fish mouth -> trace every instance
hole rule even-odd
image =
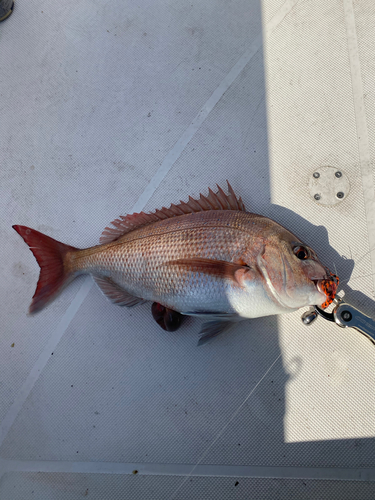
[[[322,278],[311,278],[315,285],[318,291],[326,296],[325,302],[320,306],[322,309],[326,309],[333,301],[336,295],[339,283],[339,279],[337,275],[334,274],[327,270],[327,274]]]

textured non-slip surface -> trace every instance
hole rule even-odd
[[[0,499],[148,498],[153,499],[303,498],[374,499],[375,435],[375,347],[355,330],[344,330],[319,318],[309,329],[300,322],[301,313],[246,321],[202,348],[197,347],[200,320],[188,319],[178,332],[166,333],[153,321],[149,303],[130,310],[111,305],[89,279],[78,279],[51,305],[33,318],[26,314],[37,281],[38,267],[27,247],[10,226],[25,224],[73,246],[93,246],[110,221],[133,210],[151,210],[192,197],[228,179],[249,210],[271,217],[311,245],[324,263],[339,274],[345,299],[374,317],[374,274],[374,118],[373,7],[371,1],[244,0],[199,2],[138,0],[131,2],[17,0],[14,14],[0,26],[0,199],[1,263],[0,312]],[[319,205],[310,195],[309,180],[316,168],[329,165],[347,174],[351,189],[344,201],[331,208]]]

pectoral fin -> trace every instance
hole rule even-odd
[[[250,267],[243,264],[243,262],[239,263],[234,263],[225,261],[202,258],[188,258],[186,259],[179,259],[166,262],[166,265],[172,265],[191,270],[193,272],[199,272],[237,281],[238,281],[238,276],[251,271]]]

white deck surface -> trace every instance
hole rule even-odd
[[[152,319],[149,304],[130,310],[110,305],[88,278],[75,281],[50,307],[32,318],[26,315],[39,274],[37,262],[11,225],[25,224],[73,246],[83,247],[96,244],[104,227],[120,214],[163,206],[229,181],[250,210],[274,218],[312,246],[326,265],[338,272],[347,301],[374,317],[375,247],[374,161],[375,157],[375,12],[372,1],[336,0],[133,0],[104,2],[97,0],[17,0],[13,15],[0,26],[0,189],[1,229],[0,434],[0,498],[5,500],[136,499],[367,499],[375,499],[375,346],[354,330],[344,330],[319,318],[309,329],[300,322],[301,313],[246,322],[207,345],[197,349],[199,321],[190,319],[177,333],[163,332]],[[330,208],[318,204],[310,197],[309,182],[314,171],[321,166],[333,166],[349,177],[351,191],[342,202]]]

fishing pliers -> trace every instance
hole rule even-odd
[[[342,328],[353,328],[366,336],[375,344],[375,320],[367,316],[362,312],[339,298],[335,298],[333,302],[335,306],[332,312],[327,312],[317,306],[313,306],[301,316],[302,321],[305,325],[309,325],[315,321],[318,316],[320,316],[329,321],[335,323]]]

